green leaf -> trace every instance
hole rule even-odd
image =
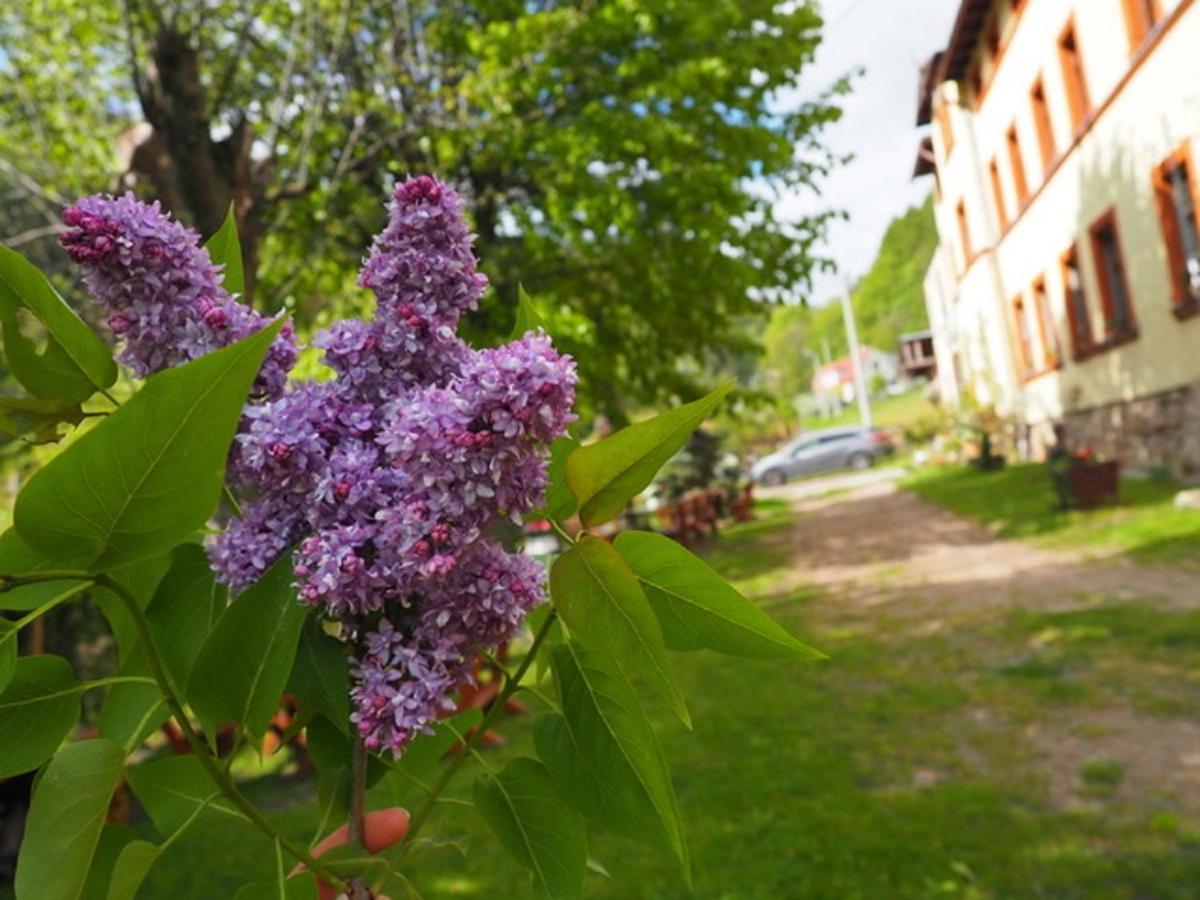
[[[283,895],[281,899],[278,881],[259,881],[243,884],[233,896],[233,900],[317,900],[317,879],[307,872],[300,872],[300,875],[294,875],[283,882]]]
[[[397,760],[385,759],[394,774],[391,780],[394,798],[398,805],[416,803],[427,794],[440,769],[446,764],[446,755],[464,733],[483,719],[482,711],[478,709],[469,709],[448,720],[436,723],[434,733],[419,736],[406,747],[402,756]]]
[[[106,900],[135,900],[138,890],[163,850],[157,845],[143,840],[134,840],[123,847],[114,864]]]
[[[0,436],[24,440],[31,444],[55,443],[61,439],[60,426],[65,424],[75,426],[83,419],[83,411],[78,403],[65,404],[56,399],[17,397],[0,397]]]
[[[548,482],[545,505],[540,509],[532,512],[524,518],[528,520],[544,517],[560,522],[570,517],[578,508],[578,504],[566,481],[565,472],[567,458],[581,445],[577,439],[569,435],[564,435],[550,445],[550,459],[547,471]]]
[[[99,734],[123,746],[127,753],[131,753],[152,733],[160,727],[170,714],[163,695],[156,684],[138,683],[121,683],[110,688],[102,706],[98,726]],[[132,653],[128,655],[118,673],[125,676],[149,676],[150,669],[143,649],[139,643]]]
[[[653,731],[634,690],[610,657],[581,648],[572,641],[553,648],[552,657],[563,715],[550,714],[537,720],[534,734],[537,753],[569,800],[587,817],[610,830],[656,846],[676,856],[688,878],[689,864],[677,803],[666,762]]]
[[[350,711],[349,694],[349,671],[347,658],[337,640],[324,632],[317,616],[313,615],[306,618],[302,629],[293,667],[287,683],[287,690],[295,695],[300,701],[316,710],[343,732],[348,732]]]
[[[17,629],[14,623],[0,616],[0,696],[2,696],[16,669],[17,651],[16,633]]]
[[[281,897],[278,881],[273,880],[269,881],[258,881],[242,886],[234,896],[232,900],[318,900],[317,881],[310,873],[304,872],[288,878],[283,884],[283,893]]]
[[[77,593],[83,590],[84,581],[63,579],[54,581],[37,582],[19,586],[4,592],[0,592],[0,609],[19,612],[30,612],[62,596]]]
[[[59,656],[39,655],[19,658],[8,686],[0,697],[0,779],[34,769],[51,756],[74,728],[79,717],[81,685],[67,660]]]
[[[114,790],[121,775],[124,753],[119,745],[104,739],[95,739],[68,745],[55,754],[33,794],[15,874],[15,892],[17,900],[77,900],[82,893]]]
[[[533,302],[522,285],[518,285],[518,304],[514,326],[510,339],[514,340],[522,338],[527,332],[541,330],[548,333],[544,320],[537,310]]]
[[[473,798],[477,809],[504,846],[519,863],[532,871],[535,887],[539,895],[556,900],[569,900],[581,897],[587,858],[587,838],[582,819],[567,803],[545,767],[537,761],[526,758],[515,758],[498,774],[485,773],[475,782]]]
[[[281,320],[238,343],[151,377],[131,400],[51,460],[33,476],[15,501],[14,523],[21,537],[33,548],[52,560],[87,559],[95,572],[163,553],[203,525],[218,503],[226,459],[246,399],[266,351],[282,324]]]
[[[178,692],[185,688],[196,657],[226,606],[226,589],[216,582],[206,554],[200,545],[188,543],[180,546],[173,552],[169,569],[157,587],[146,609],[146,616],[153,641],[165,668],[168,680]]]
[[[318,772],[331,771],[350,763],[352,748],[350,738],[327,719],[323,717],[316,717],[307,727],[306,735],[308,749],[313,763]],[[387,772],[387,766],[373,755],[368,755],[366,782],[368,788],[374,786]]]
[[[138,833],[129,825],[108,823],[102,828],[98,844],[89,869],[86,883],[81,894],[81,900],[107,900],[113,869],[120,854],[124,847],[138,839]]]
[[[615,549],[640,580],[650,604],[660,623],[667,646],[676,650],[694,650],[707,648],[731,655],[757,658],[790,657],[801,659],[825,658],[822,653],[796,640],[756,605],[743,596],[702,560],[669,538],[649,532],[629,531],[619,535],[614,544]]]
[[[116,365],[107,346],[69,307],[41,272],[17,252],[0,245],[0,322],[3,326],[4,345],[8,363],[18,381],[37,397],[56,399],[65,404],[74,404],[113,384],[117,375]],[[46,348],[39,355],[32,341],[21,333],[19,317],[24,314],[33,316],[46,331]]]
[[[25,575],[48,571],[56,571],[66,569],[81,570],[91,561],[86,556],[78,556],[68,559],[53,559],[33,548],[19,535],[15,528],[10,527],[0,534],[0,575]],[[4,595],[0,595],[0,608],[21,608],[16,606],[4,606]]]
[[[168,836],[185,824],[201,806],[207,805],[200,815],[201,819],[235,820],[244,821],[244,816],[224,797],[213,798],[219,791],[198,758],[192,754],[167,756],[144,763],[128,770],[126,780],[161,835]]]
[[[608,521],[620,514],[628,502],[648,486],[660,468],[681,449],[690,434],[710,415],[732,388],[732,383],[727,383],[701,399],[623,429],[604,439],[575,450],[566,460],[566,481],[580,505],[580,517],[585,525],[590,526]]]
[[[224,267],[223,280],[223,288],[231,294],[243,294],[245,282],[243,258],[234,210],[232,203],[219,229],[203,245],[208,252],[213,263]]]
[[[201,648],[190,674],[188,696],[195,710],[210,731],[226,721],[239,722],[255,739],[263,736],[277,708],[291,670],[307,608],[298,602],[292,586],[291,556],[288,552],[259,581],[242,593],[224,613]]]
[[[658,624],[634,574],[611,546],[601,539],[585,535],[578,543],[556,560],[551,569],[550,580],[552,602],[571,632],[583,645],[610,654],[628,674],[640,674],[654,690],[670,701],[675,712],[685,724],[691,724],[682,692],[673,675]]]

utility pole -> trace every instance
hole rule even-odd
[[[839,392],[831,396],[829,406],[830,416],[841,413],[842,400]],[[832,366],[832,356],[830,343],[827,335],[822,335],[822,346],[825,365]]]
[[[861,423],[864,428],[872,428],[872,417],[862,365],[856,325],[852,306],[850,286],[848,280],[843,280],[843,291],[841,301],[855,387],[855,392],[858,403]]]

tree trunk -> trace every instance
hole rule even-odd
[[[232,203],[240,234],[245,272],[245,301],[253,300],[262,196],[251,155],[253,129],[242,117],[227,138],[214,142],[199,54],[189,33],[178,31],[170,24],[164,24],[154,40],[153,59],[138,88],[144,116],[153,129],[132,154],[130,169],[135,176],[150,183],[153,192],[168,209],[191,222],[206,237],[218,230]]]

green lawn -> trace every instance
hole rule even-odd
[[[881,609],[858,617],[813,590],[788,588],[790,512],[777,501],[759,506],[760,520],[730,529],[707,552],[709,559],[797,634],[829,653],[829,662],[809,665],[692,654],[675,656],[695,725],[687,732],[666,708],[651,708],[673,770],[694,867],[694,897],[715,900],[775,900],[785,898],[1102,898],[1192,898],[1200,881],[1200,829],[1193,815],[1171,796],[1129,787],[1140,783],[1122,759],[1100,752],[1072,763],[1066,775],[1070,803],[1057,802],[1034,735],[1077,726],[1082,740],[1092,733],[1087,718],[1119,701],[1156,723],[1146,736],[1152,742],[1199,706],[1200,613],[1163,610],[1149,600],[1100,600],[1087,610],[1059,613],[989,611],[949,632],[929,633]],[[447,805],[440,826],[454,846],[424,847],[405,870],[424,898],[526,898],[528,881],[467,807]],[[271,875],[272,849],[249,830],[216,820],[178,843],[156,866],[140,897],[224,898],[241,882],[229,872]],[[612,874],[588,876],[587,897],[604,900],[674,900],[690,896],[669,860],[616,834],[596,834],[593,857]],[[313,809],[310,785],[271,778],[247,786],[299,838]],[[503,721],[510,749],[526,751],[533,714]],[[395,786],[386,780],[371,794],[374,804],[393,803]],[[470,777],[459,777],[458,796],[469,790]]]
[[[1060,511],[1050,477],[1043,465],[1018,464],[996,472],[982,472],[966,467],[921,469],[902,484],[923,498],[991,526],[999,536],[1033,538],[1050,545],[1095,547],[1099,552],[1116,551],[1143,563],[1167,563],[1189,568],[1200,568],[1200,511],[1174,508],[1172,500],[1180,485],[1166,479],[1123,479],[1119,504],[1094,511]]]
[[[871,401],[873,422],[877,427],[902,431],[904,427],[913,423],[919,419],[936,413],[936,407],[927,399],[923,388],[916,388],[901,394]],[[805,417],[802,422],[802,431],[846,425],[854,425],[859,423],[858,405],[853,403],[844,408],[840,414],[830,418],[815,416]]]

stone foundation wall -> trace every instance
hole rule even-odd
[[[1177,389],[1137,399],[1065,413],[1062,423],[1069,449],[1090,447],[1103,457],[1119,459],[1123,466],[1144,469],[1163,468],[1176,477],[1192,480],[1200,478],[1200,380]]]

